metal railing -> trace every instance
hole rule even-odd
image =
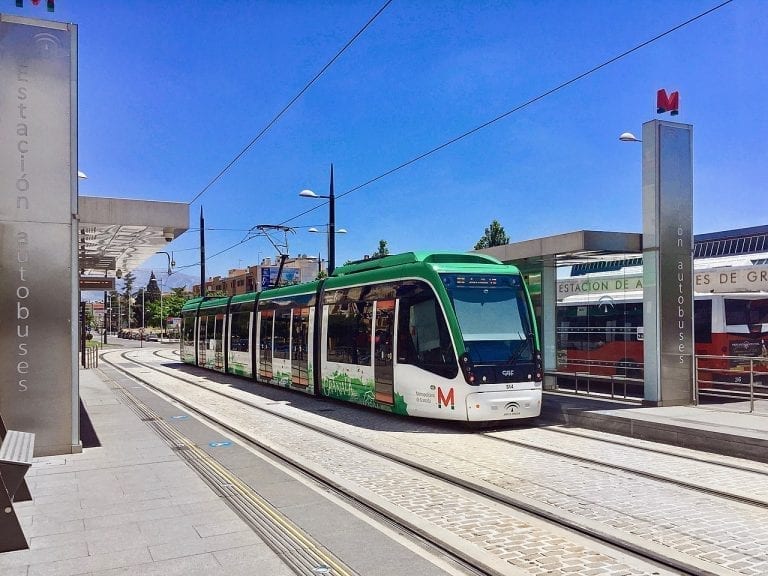
[[[641,399],[644,380],[642,376],[642,364],[622,362],[596,361],[571,361],[566,364],[573,370],[564,370],[546,371],[544,375],[553,376],[557,379],[557,390],[577,394],[608,396],[612,399],[636,400]],[[640,394],[628,394],[628,386],[635,385],[639,386]],[[594,374],[594,370],[613,372],[613,374]],[[638,377],[623,375],[622,372],[639,373]],[[573,387],[568,386],[572,381]]]
[[[768,407],[768,357],[695,355],[694,402],[698,406],[703,400],[721,403],[733,403],[734,408],[752,413],[765,411],[763,407]],[[571,360],[567,362],[567,370],[546,371],[545,375],[557,378],[557,391],[580,395],[600,396],[628,400],[642,400],[644,392],[643,364],[634,363],[584,360],[580,361]],[[742,401],[747,408],[738,403]]]
[[[86,369],[93,368],[98,368],[99,354],[99,348],[97,344],[92,346],[87,346],[81,354],[81,366]]]
[[[696,355],[695,360],[694,399],[696,405],[700,405],[701,396],[730,400],[748,400],[750,414],[755,412],[755,401],[768,399],[768,358],[761,357],[704,355]]]

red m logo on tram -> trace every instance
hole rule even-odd
[[[657,90],[657,113],[661,114],[669,111],[672,116],[678,115],[679,111],[679,94],[677,91],[673,92],[668,96],[664,89]]]
[[[447,407],[449,404],[452,411],[455,407],[454,388],[450,388],[446,396],[441,387],[437,387],[437,392],[438,408]]]

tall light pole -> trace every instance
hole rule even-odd
[[[319,195],[310,190],[302,190],[299,195],[303,197],[329,199],[329,204],[328,242],[328,273],[330,276],[335,268],[335,207],[334,184],[334,177],[333,164],[331,164],[330,171],[330,178],[329,195]]]
[[[206,279],[205,256],[205,241],[203,209],[201,205],[200,214],[200,267],[201,280],[200,297],[206,297]]]
[[[173,259],[173,255],[168,253],[169,252],[162,251],[158,251],[157,254],[165,254],[168,259],[167,277],[168,276],[170,276],[173,272],[173,267],[175,267],[175,260]]]
[[[160,337],[160,341],[162,342],[163,335],[165,332],[165,321],[163,313],[163,281],[161,277],[160,282],[160,326],[161,330]]]
[[[160,276],[160,319],[161,335],[160,340],[162,340],[162,336],[165,331],[165,319],[163,313],[163,304],[162,300],[163,296],[163,280]],[[158,251],[157,254],[165,254],[168,259],[168,266],[166,280],[173,272],[173,268],[175,265],[175,261],[172,254],[164,251]],[[201,223],[202,221],[202,207],[201,209]],[[204,270],[204,262],[202,265]]]
[[[322,231],[315,227],[308,228],[308,232],[313,233],[321,233],[330,234],[329,228],[327,226],[325,231]],[[349,232],[344,228],[340,228],[335,231],[335,234],[345,234]],[[330,258],[329,255],[328,275],[330,276],[333,270],[331,267]],[[321,270],[321,263],[320,256],[318,256],[318,274]],[[328,241],[329,251],[330,249],[330,238]]]
[[[144,336],[145,330],[145,290],[143,287],[141,291],[142,297],[142,316],[141,320],[140,339],[140,347],[143,347]]]

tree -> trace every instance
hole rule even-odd
[[[473,249],[478,250],[491,247],[504,245],[509,243],[509,238],[505,232],[503,226],[495,219],[491,222],[490,226],[485,228],[484,234]]]
[[[153,271],[152,272],[145,291],[146,302],[153,302],[159,300],[161,291],[156,278]]]
[[[133,316],[132,325],[138,328],[140,328],[147,325],[147,303],[149,302],[145,288],[141,287],[133,296],[132,315]],[[142,313],[144,316],[142,319]]]
[[[147,305],[148,311],[148,322],[150,326],[162,327],[166,318],[180,316],[181,309],[188,298],[184,293],[182,289],[174,289],[172,293],[163,296],[162,301],[158,300]]]
[[[127,322],[129,326],[135,326],[135,322],[130,321],[132,316],[130,308],[132,301],[132,297],[133,285],[135,281],[135,277],[132,271],[128,271],[125,275],[123,281],[123,290],[121,299],[122,301],[122,312],[126,314]],[[122,320],[121,322],[121,328],[122,326]]]
[[[389,255],[389,250],[387,246],[387,241],[383,239],[379,241],[379,246],[378,250],[371,255],[372,258],[383,257]]]

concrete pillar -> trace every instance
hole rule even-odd
[[[35,433],[35,456],[76,452],[80,450],[78,410],[77,326],[78,288],[77,250],[78,236],[77,213],[77,26],[0,14],[0,196],[0,321],[0,411],[8,428]]]
[[[545,257],[541,271],[541,343],[543,359],[543,366],[545,374],[543,386],[544,390],[556,390],[556,376],[546,376],[546,372],[557,371],[557,346],[556,323],[557,293],[557,269],[554,257]]]
[[[646,404],[656,406],[682,405],[691,404],[693,400],[693,362],[694,354],[693,331],[693,186],[692,151],[693,129],[691,125],[654,120],[643,124],[643,274],[644,358],[645,370],[644,399]]]

